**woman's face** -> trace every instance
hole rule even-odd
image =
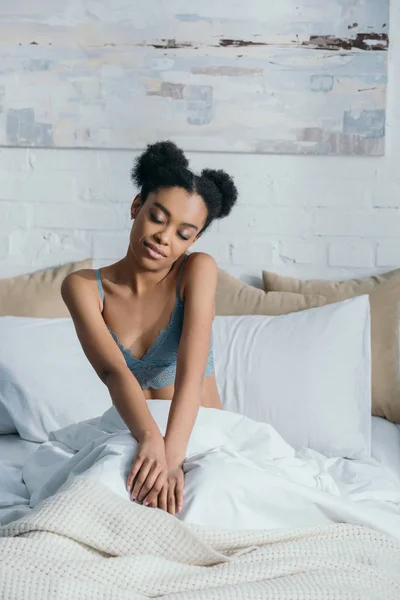
[[[143,206],[139,195],[134,200],[131,209],[131,216],[135,219],[130,236],[130,250],[141,265],[150,270],[156,270],[173,264],[196,240],[207,219],[207,209],[202,197],[197,194],[191,194],[181,187],[174,187],[159,190],[148,195]]]

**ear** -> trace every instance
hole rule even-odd
[[[132,203],[131,208],[131,219],[135,219],[137,216],[141,207],[141,198],[140,194],[137,194]]]

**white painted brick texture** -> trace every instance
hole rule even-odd
[[[6,258],[8,256],[9,252],[9,237],[6,235],[0,235],[0,259]]]
[[[395,241],[391,241],[381,242],[378,244],[377,251],[376,263],[378,267],[400,267],[400,237]]]
[[[373,245],[369,243],[360,240],[356,240],[353,242],[338,242],[330,244],[329,249],[328,262],[330,266],[339,267],[372,268],[374,265],[375,254]]]
[[[239,189],[239,203],[230,216],[214,225],[198,242],[197,249],[212,253],[221,267],[251,283],[259,282],[262,268],[302,277],[341,277],[360,276],[400,266],[400,77],[400,2],[392,8],[386,157],[381,158],[188,153],[192,169],[198,171],[205,167],[225,169],[234,176]],[[90,150],[43,150],[3,148],[0,152],[0,278],[92,255],[97,265],[114,261],[126,253],[131,222],[129,208],[136,191],[130,181],[130,171],[135,153],[126,151]]]
[[[70,202],[61,204],[39,203],[36,208],[35,219],[35,226],[40,229],[49,230],[65,229],[98,231],[111,230],[117,231],[126,228],[125,224],[129,217],[128,207],[126,207],[126,214],[124,214],[123,207],[119,205],[114,206],[95,203]]]
[[[262,270],[266,264],[274,264],[277,245],[270,242],[258,241],[253,240],[251,243],[232,243],[230,247],[231,259],[233,264],[245,267],[248,265],[253,265],[258,267]]]
[[[314,239],[312,240],[291,240],[281,241],[279,247],[279,260],[285,263],[301,264],[306,265],[327,265],[327,244],[326,240],[320,239]]]

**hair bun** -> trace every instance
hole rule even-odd
[[[131,174],[132,179],[140,188],[150,179],[154,179],[157,173],[161,173],[166,170],[170,170],[183,168],[187,170],[189,163],[182,150],[176,146],[173,142],[168,140],[154,143],[148,145],[146,150],[136,159]]]
[[[201,174],[201,177],[205,177],[206,179],[211,180],[218,190],[221,196],[221,203],[218,218],[222,218],[228,216],[237,200],[238,192],[233,180],[232,177],[222,170],[204,169]]]

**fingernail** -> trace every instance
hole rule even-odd
[[[148,505],[148,501],[144,501],[143,504],[143,505],[147,506]]]

